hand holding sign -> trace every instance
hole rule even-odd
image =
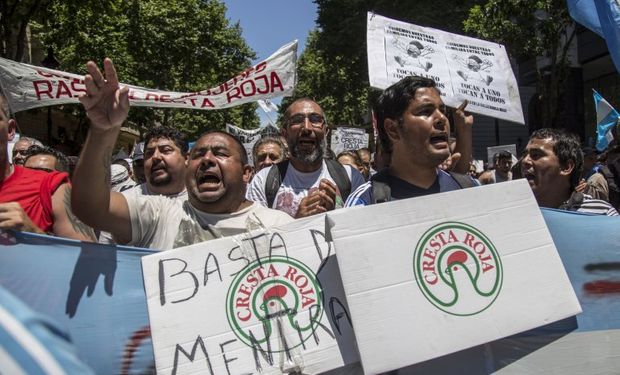
[[[128,87],[120,88],[116,71],[112,59],[106,58],[104,62],[105,79],[95,62],[89,61],[87,64],[88,73],[85,77],[86,94],[79,97],[80,101],[86,110],[93,127],[102,130],[108,130],[114,128],[119,128],[126,118],[129,110]]]

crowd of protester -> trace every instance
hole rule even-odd
[[[385,90],[375,104],[378,138],[377,147],[346,150],[334,156],[327,146],[329,128],[325,114],[317,102],[306,97],[292,101],[284,113],[280,136],[266,136],[253,144],[251,165],[243,144],[232,135],[221,131],[205,131],[190,150],[186,136],[174,127],[158,126],[149,130],[135,146],[130,158],[114,158],[114,149],[121,126],[126,120],[129,109],[127,89],[119,87],[113,63],[105,59],[102,71],[92,62],[87,65],[86,92],[80,99],[90,121],[90,129],[77,164],[61,152],[23,135],[7,154],[8,145],[15,135],[16,125],[4,98],[0,96],[0,166],[5,170],[0,187],[0,228],[50,234],[79,240],[126,244],[163,250],[243,232],[249,229],[283,224],[296,219],[350,206],[367,205],[523,178],[527,180],[540,207],[616,216],[619,202],[620,146],[613,144],[603,153],[581,146],[578,138],[560,129],[540,129],[532,134],[519,159],[507,151],[496,153],[488,170],[478,171],[472,161],[472,129],[475,118],[466,112],[466,102],[450,114],[432,80],[413,76],[405,78]]]

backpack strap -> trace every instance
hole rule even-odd
[[[583,204],[584,198],[584,194],[579,192],[573,192],[568,200],[558,207],[558,209],[563,210],[576,211]]]
[[[471,177],[465,174],[458,173],[450,171],[446,171],[457,183],[460,187],[461,189],[468,188],[476,186]]]
[[[620,207],[620,185],[617,180],[616,175],[612,169],[615,169],[612,163],[611,168],[607,166],[602,166],[598,173],[602,174],[607,182],[608,186],[609,203],[616,208]]]
[[[390,200],[391,189],[388,184],[380,181],[371,181],[372,190],[373,204],[386,202]]]
[[[275,198],[281,184],[283,178],[286,174],[286,169],[287,171],[289,160],[284,160],[272,166],[269,171],[266,178],[265,185],[265,194],[267,201],[267,207],[272,208]]]
[[[381,203],[386,202],[391,200],[391,189],[388,183],[388,175],[386,171],[387,170],[380,171],[372,176],[370,180],[372,188],[372,204]]]
[[[351,191],[351,183],[349,177],[345,168],[338,162],[334,160],[330,159],[325,159],[328,171],[330,175],[334,180],[340,192],[343,202],[346,201]]]

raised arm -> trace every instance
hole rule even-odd
[[[73,187],[71,195],[71,203],[73,211],[78,218],[94,229],[107,231],[113,234],[118,243],[128,243],[131,239],[131,223],[129,211],[126,200],[122,194],[110,191],[110,166],[114,146],[122,124],[127,117],[129,108],[128,91],[127,87],[120,88],[116,72],[112,61],[106,57],[104,61],[105,78],[95,63],[90,60],[87,64],[88,73],[85,77],[86,94],[80,96],[80,101],[84,107],[90,120],[90,127],[87,138],[73,176]]]
[[[465,114],[465,109],[468,103],[466,99],[455,111],[454,116],[454,125],[456,132],[457,140],[456,142],[455,153],[459,153],[460,157],[456,163],[452,168],[453,171],[463,174],[469,173],[469,170],[471,161],[473,137],[472,133],[474,120],[472,114]]]

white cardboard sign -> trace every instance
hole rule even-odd
[[[433,79],[442,93],[442,99],[447,105],[457,108],[466,98],[469,102],[468,111],[523,124],[524,120],[517,83],[504,46],[499,44],[394,20],[368,12],[367,45],[370,85],[383,90],[406,76],[417,75]]]
[[[331,245],[324,240],[325,216],[320,216],[299,220],[277,229],[254,231],[248,234],[214,240],[143,257],[142,264],[157,373],[196,374],[245,374],[249,373],[280,374],[294,370],[309,374],[320,373],[359,361],[353,333],[336,260]]]
[[[327,220],[334,243],[364,371],[373,374],[400,368],[485,343],[577,314],[581,309],[533,195],[525,179],[501,184],[497,184],[329,213]]]

